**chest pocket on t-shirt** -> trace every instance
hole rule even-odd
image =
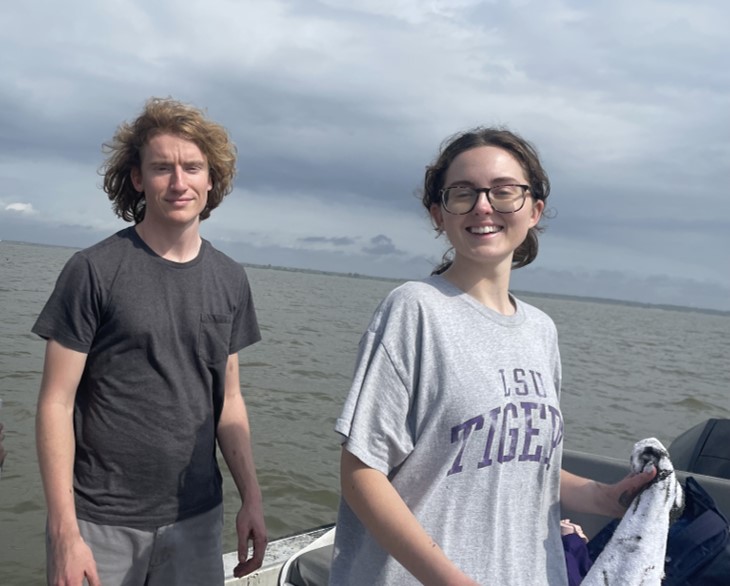
[[[198,355],[205,361],[209,363],[216,363],[227,359],[229,352],[229,348],[232,324],[232,316],[221,314],[201,314],[200,327],[198,345]]]

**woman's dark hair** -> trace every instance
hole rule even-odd
[[[141,114],[131,123],[121,123],[111,141],[103,145],[103,152],[109,155],[99,172],[103,175],[103,187],[112,203],[115,213],[125,221],[139,223],[145,218],[145,196],[134,188],[131,178],[132,169],[141,167],[142,150],[152,138],[161,134],[171,134],[195,143],[207,159],[212,187],[208,194],[207,204],[199,215],[201,220],[208,218],[210,214],[233,189],[233,182],[236,172],[236,149],[224,127],[208,119],[200,109],[169,98],[152,98],[147,101]]]
[[[550,192],[550,183],[547,174],[541,165],[537,151],[533,145],[518,135],[506,129],[489,127],[478,127],[470,130],[461,132],[449,137],[442,143],[439,154],[435,161],[426,168],[422,198],[422,202],[425,208],[430,211],[432,205],[441,205],[440,193],[444,186],[446,174],[451,164],[457,156],[466,151],[477,147],[490,146],[501,148],[511,154],[523,168],[530,186],[530,194],[536,200],[546,201]],[[519,268],[528,265],[536,258],[538,251],[538,232],[542,231],[542,227],[534,226],[529,229],[526,238],[514,252],[512,263],[512,268]],[[451,248],[444,255],[441,263],[431,274],[440,274],[453,263]]]

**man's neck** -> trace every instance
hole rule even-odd
[[[155,253],[169,261],[181,263],[188,262],[194,259],[198,256],[202,242],[199,231],[199,221],[187,226],[182,226],[178,229],[169,226],[159,227],[144,220],[134,227],[139,236]]]

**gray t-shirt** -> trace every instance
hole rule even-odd
[[[561,372],[555,325],[545,313],[516,299],[516,313],[508,317],[490,310],[438,275],[419,282],[409,282],[397,288],[381,303],[361,341],[354,381],[335,430],[344,436],[344,447],[367,465],[385,474],[425,529],[459,568],[479,583],[503,586],[566,585],[567,579],[559,526],[559,478],[562,450],[563,422],[559,406]],[[343,499],[340,505],[330,585],[417,585],[417,581],[376,543]]]
[[[150,529],[208,511],[222,502],[221,478],[216,459],[216,427],[223,403],[227,357],[260,339],[252,298],[244,268],[203,241],[198,257],[187,263],[175,263],[159,257],[141,240],[133,228],[128,228],[73,256],[64,267],[53,292],[31,331],[73,350],[87,354],[86,366],[77,391],[74,412],[75,443],[74,486],[78,518],[97,523]]]

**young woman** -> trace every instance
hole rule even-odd
[[[341,467],[342,495],[330,582],[333,586],[430,584],[437,585],[567,585],[560,526],[560,501],[575,510],[621,516],[629,497],[651,479],[651,475],[634,476],[614,485],[604,485],[561,471],[563,423],[559,405],[561,370],[555,325],[546,314],[509,294],[511,269],[527,265],[536,257],[538,225],[549,193],[549,180],[532,145],[509,130],[478,128],[450,138],[426,173],[422,200],[438,232],[445,233],[454,250],[430,278],[400,285],[381,303],[361,341],[354,381],[335,429],[343,436]]]

